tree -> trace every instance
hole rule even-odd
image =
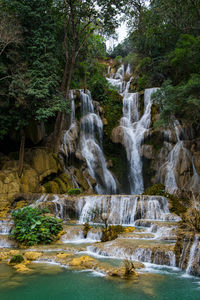
[[[2,55],[6,48],[10,45],[18,45],[22,43],[22,32],[20,24],[19,24],[17,19],[13,16],[12,15],[8,15],[5,11],[1,6],[1,2],[0,5],[0,55]]]
[[[1,98],[1,105],[0,109],[2,124],[1,133],[7,134],[11,127],[20,132],[21,137],[18,174],[21,176],[23,167],[23,157],[25,142],[25,129],[32,120],[46,120],[50,117],[53,117],[59,111],[67,111],[68,105],[64,97],[59,88],[61,80],[61,58],[61,50],[57,46],[60,41],[60,32],[56,30],[56,18],[54,10],[54,3],[50,0],[34,0],[30,1],[22,0],[13,0],[9,1],[3,0],[1,1],[6,17],[10,20],[14,16],[17,21],[16,28],[20,27],[22,34],[23,43],[19,44],[17,51],[17,55],[11,55],[16,43],[12,42],[6,44],[7,53],[2,52],[1,59],[6,69],[8,79],[4,94]],[[7,66],[11,66],[9,70]]]
[[[121,6],[124,1],[117,1],[111,0],[107,1],[103,0],[99,0],[95,1],[91,0],[86,1],[80,0],[61,0],[56,4],[62,20],[63,28],[63,39],[65,63],[61,86],[61,91],[64,93],[67,100],[69,97],[69,92],[76,61],[81,51],[86,45],[92,33],[98,30],[109,33],[113,33],[114,29],[118,22],[119,21],[115,18],[121,9]],[[64,116],[62,112],[58,112],[54,132],[54,151],[58,153],[61,133],[64,121]]]

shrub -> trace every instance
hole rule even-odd
[[[81,194],[81,189],[79,188],[70,188],[67,193],[69,194],[67,195],[77,195]]]
[[[11,264],[18,264],[24,261],[24,260],[23,256],[19,255],[15,255],[11,258],[10,263]]]
[[[45,215],[49,210],[27,207],[22,209],[15,210],[12,214],[14,221],[14,228],[11,236],[23,245],[31,246],[37,244],[47,244],[51,243],[62,229],[62,221],[50,216]]]
[[[84,238],[87,238],[87,235],[90,230],[92,227],[93,226],[90,226],[88,222],[84,224],[83,232]]]
[[[188,229],[187,230],[195,232],[200,233],[200,211],[195,208],[190,208],[186,213],[182,215],[181,227],[184,228]]]
[[[113,226],[115,225],[111,225],[106,228],[102,228],[102,233],[101,242],[105,242],[113,240],[117,238],[120,233],[124,232],[124,230],[123,226],[119,225]]]
[[[134,274],[135,266],[134,267],[134,262],[130,259],[127,258],[123,260],[123,262],[125,270],[125,275],[124,273],[125,277],[131,276],[130,275]]]

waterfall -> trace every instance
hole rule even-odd
[[[190,251],[188,263],[186,270],[186,274],[192,274],[192,269],[194,264],[197,257],[197,255],[199,259],[200,254],[199,241],[199,236],[195,236],[194,241],[190,249]],[[198,255],[197,254],[198,251]]]
[[[82,117],[80,123],[80,150],[82,155],[85,159],[91,176],[97,180],[96,192],[99,194],[105,194],[103,193],[112,194],[116,194],[116,183],[111,173],[107,168],[106,161],[103,153],[102,146],[103,130],[103,126],[101,118],[94,112],[94,108],[91,96],[89,92],[85,93],[81,90],[81,109]]]
[[[89,253],[92,253],[100,256],[109,257],[120,259],[127,259],[127,257],[134,261],[138,261],[146,263],[151,263],[159,265],[164,265],[174,267],[176,266],[176,260],[175,255],[173,251],[162,249],[156,250],[153,248],[151,249],[147,247],[141,248],[142,247],[136,248],[126,248],[115,246],[115,244],[111,242],[111,243],[107,244],[103,249],[101,249],[97,246],[88,246],[87,249]]]
[[[142,168],[142,160],[140,152],[141,144],[144,139],[145,135],[148,131],[150,126],[151,120],[151,97],[153,93],[158,89],[154,88],[150,89],[146,89],[144,96],[144,113],[140,118],[138,101],[139,101],[139,93],[125,93],[123,100],[123,116],[120,121],[120,126],[122,127],[124,135],[123,136],[123,143],[126,149],[127,157],[129,164],[129,178],[130,188],[131,194],[141,194],[144,190]]]
[[[193,191],[198,191],[200,187],[200,179],[195,167],[192,155],[190,151],[185,147],[184,142],[184,141],[180,139],[181,131],[181,127],[180,123],[176,120],[174,120],[173,127],[174,131],[176,135],[176,139],[177,141],[175,145],[169,153],[167,161],[160,168],[158,177],[159,177],[160,182],[163,182],[165,186],[167,191],[172,194],[179,188],[177,180],[178,179],[177,168],[178,164],[180,163],[180,159],[183,161],[190,162],[190,163],[192,167],[193,177],[192,175],[190,186]],[[164,135],[164,136],[170,140],[171,140],[172,135],[170,130],[167,130]],[[187,135],[182,132],[184,138],[187,140]]]
[[[87,196],[79,198],[77,210],[78,210],[79,220],[80,223],[84,223],[89,221],[93,221],[96,217],[96,215],[100,210],[102,214],[106,215],[110,224],[119,224],[128,225],[133,224],[138,219],[163,220],[175,220],[174,216],[170,214],[167,200],[165,197],[157,196],[141,196],[131,195],[127,196],[121,195],[114,195],[110,196],[106,195],[100,196]],[[94,221],[97,222],[102,222],[101,218]]]
[[[11,232],[14,222],[11,220],[0,220],[0,235],[9,235]]]
[[[70,124],[70,125],[68,130],[66,130],[63,136],[62,143],[61,142],[60,152],[64,154],[67,157],[72,153],[76,146],[75,145],[75,140],[78,136],[77,123],[76,125],[75,116],[75,109],[74,96],[74,92],[72,89],[70,92],[71,107]]]
[[[126,70],[126,74],[128,75],[131,75],[131,68],[129,63]]]

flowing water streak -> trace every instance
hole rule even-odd
[[[109,194],[116,194],[116,183],[111,173],[107,168],[106,160],[105,159],[102,148],[103,126],[101,118],[94,112],[94,108],[91,96],[89,92],[85,93],[81,90],[81,108],[82,116],[81,121],[80,146],[80,150],[82,155],[85,159],[91,176],[96,179],[97,183],[96,189],[97,193],[102,194],[106,193]]]
[[[170,214],[168,206],[168,202],[165,197],[157,196],[141,196],[131,195],[127,196],[123,195],[104,195],[100,196],[88,196],[80,197],[77,209],[78,210],[79,220],[80,223],[84,223],[88,221],[94,221],[96,212],[100,211],[104,214],[107,214],[108,220],[110,224],[118,224],[129,225],[133,224],[138,219],[163,220],[175,220],[174,216]],[[100,222],[103,220],[97,220]]]
[[[127,248],[112,246],[112,242],[107,244],[104,248],[105,249],[101,249],[97,246],[89,246],[88,245],[87,250],[89,254],[93,254],[100,257],[109,257],[117,259],[127,259],[127,257],[130,259],[134,261],[138,261],[146,263],[150,263],[158,265],[162,265],[174,267],[176,266],[176,261],[175,254],[170,250],[158,250],[154,251],[148,247],[142,248],[141,247],[133,249],[131,248]]]
[[[60,148],[61,153],[63,152],[66,156],[67,157],[72,153],[74,141],[74,137],[78,138],[77,137],[77,125],[75,119],[75,107],[74,96],[74,92],[72,89],[70,92],[71,107],[70,124],[69,129],[64,133],[63,138],[61,145],[61,150]]]
[[[140,151],[142,142],[145,136],[149,129],[151,121],[151,106],[152,104],[151,99],[152,93],[156,92],[157,88],[153,88],[151,89],[146,89],[144,96],[144,113],[140,118],[138,101],[139,97],[139,93],[125,93],[123,100],[123,116],[120,122],[120,125],[123,129],[124,136],[123,139],[123,143],[126,149],[127,157],[129,164],[129,178],[131,194],[141,194],[144,190],[142,168],[142,161]]]
[[[174,122],[173,127],[176,135],[176,139],[177,141],[175,145],[169,153],[167,161],[164,165],[161,166],[160,171],[159,170],[160,176],[159,174],[160,181],[163,181],[167,191],[172,194],[179,188],[178,185],[177,180],[178,176],[177,171],[177,167],[180,162],[180,157],[182,161],[187,161],[191,163],[193,174],[190,186],[191,186],[193,191],[198,190],[199,190],[200,186],[200,179],[195,167],[193,157],[190,151],[185,147],[184,142],[184,141],[180,139],[181,132],[183,134],[183,138],[186,140],[188,139],[187,134],[180,130],[182,129],[180,124],[178,120],[174,120]],[[164,136],[168,135],[170,140],[172,135],[170,134],[169,133],[169,129],[165,134]],[[164,181],[161,179],[164,178]]]
[[[198,249],[199,237],[197,236],[195,236],[194,241],[190,249],[189,259],[188,264],[186,270],[186,274],[191,274],[192,269],[196,254],[196,253]]]

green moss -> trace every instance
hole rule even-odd
[[[60,191],[61,194],[63,194],[67,192],[67,187],[65,183],[59,178],[56,178],[54,181],[58,184]]]
[[[15,255],[11,258],[10,263],[11,264],[19,264],[24,261],[24,260],[23,256],[19,255]]]
[[[57,154],[53,153],[52,154],[52,155],[54,159],[55,160],[58,167],[58,169],[60,172],[63,168],[62,169],[62,164]]]
[[[122,115],[122,97],[117,91],[113,90],[107,90],[106,93],[105,99],[103,102],[103,106],[105,113],[105,117],[108,122],[108,124],[104,126],[104,132],[109,136],[110,136],[113,129],[114,128],[117,126]]]
[[[60,189],[58,183],[54,181],[50,181],[48,182],[43,185],[47,194],[48,193],[59,194],[60,193]]]
[[[68,175],[66,173],[62,173],[59,177],[65,184],[69,190],[70,187],[72,187],[72,182]]]
[[[173,195],[166,192],[165,191],[165,186],[161,184],[156,184],[146,189],[143,195],[156,195],[163,196],[167,198],[168,198],[170,205],[170,211],[177,214],[178,215],[180,215],[186,212],[187,209],[186,208],[184,204],[185,200],[183,199],[181,199]]]
[[[67,195],[77,195],[81,194],[81,189],[77,188],[70,188],[67,193],[69,194]]]
[[[139,77],[137,83],[137,90],[140,91],[145,89],[146,87],[147,89],[148,80],[148,76],[146,75],[142,75],[144,76]]]
[[[146,189],[144,193],[142,194],[147,195],[159,195],[164,196],[165,194],[165,186],[161,184],[154,184],[154,185]]]
[[[154,131],[151,135],[151,136],[147,138],[144,142],[144,144],[151,145],[152,145],[155,151],[158,152],[163,146],[163,134],[159,131]]]
[[[160,114],[159,113],[159,108],[157,104],[153,103],[151,109],[151,125],[154,126],[154,124],[157,120],[156,119],[156,115]]]
[[[75,169],[75,173],[78,184],[82,187],[83,190],[87,191],[89,189],[89,185],[83,174],[79,169]]]

